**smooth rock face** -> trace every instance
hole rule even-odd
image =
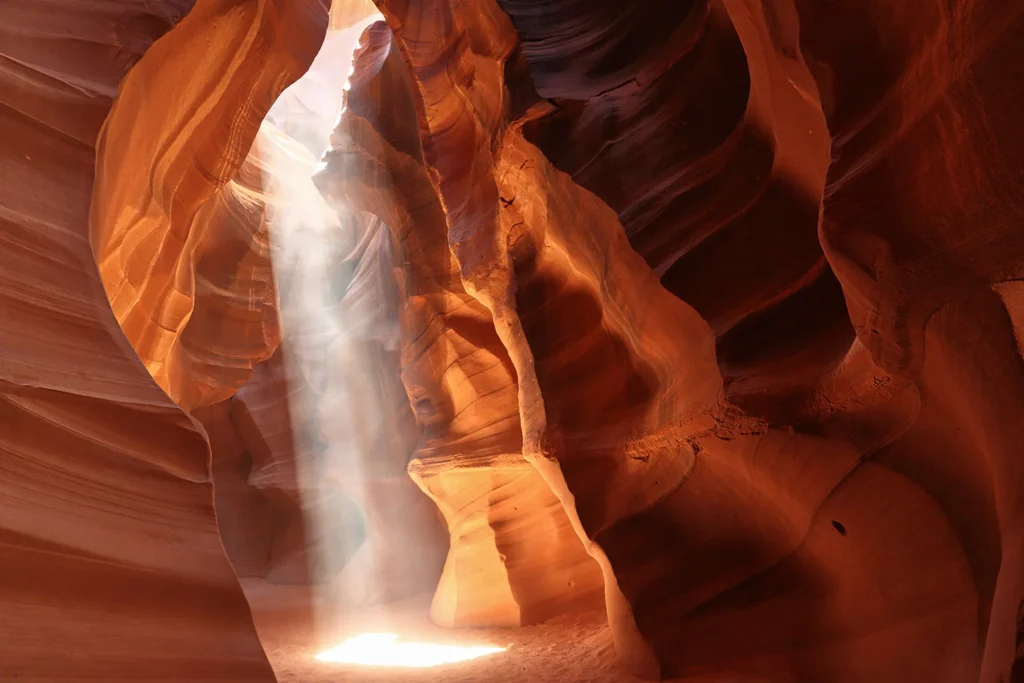
[[[216,188],[207,171],[224,183],[239,169],[223,141],[235,139],[243,152],[276,92],[311,60],[328,19],[319,3],[199,2],[4,3],[0,10],[0,216],[0,610],[0,680],[274,680],[216,527],[210,472],[210,445],[202,426],[182,410],[198,403],[208,387],[237,381],[218,376],[217,357],[230,356],[230,366],[249,356],[251,341],[232,336],[233,350],[216,349],[205,376],[176,384],[174,372],[146,372],[158,360],[171,368],[218,334],[219,326],[171,339],[153,323],[169,321],[172,332],[193,294],[199,308],[225,306],[184,274],[197,264],[201,274],[213,251],[241,246],[217,224],[193,263],[180,267],[181,227],[236,210],[231,199],[199,207]],[[225,92],[219,63],[264,76],[249,83],[263,92],[245,113],[238,95]],[[290,24],[293,45],[254,39]],[[96,140],[120,83],[119,105]],[[100,277],[114,261],[125,282]],[[255,271],[239,258],[242,284]],[[107,293],[123,285],[113,313]],[[229,81],[247,97],[245,78]],[[153,348],[141,361],[136,349]]]
[[[924,22],[891,7],[779,2],[640,3],[623,14],[594,2],[409,3],[398,0],[380,5],[410,71],[425,165],[444,212],[448,243],[464,291],[487,310],[515,372],[524,454],[551,486],[585,546],[604,571],[607,606],[621,657],[647,676],[728,676],[737,680],[922,681],[1004,680],[1013,668],[1020,586],[1016,420],[997,417],[1022,401],[1013,280],[1019,275],[1021,240],[1011,228],[1021,193],[1012,157],[1022,138],[1005,118],[1022,100],[1010,82],[1020,24],[1017,8],[993,3],[928,6]],[[407,366],[407,386],[429,383]]]
[[[465,292],[448,250],[443,211],[430,184],[416,132],[416,112],[406,68],[388,27],[382,22],[368,28],[356,57],[345,108],[316,181],[330,203],[376,213],[388,224],[400,258],[404,301],[400,316],[402,379],[419,426],[419,441],[409,471],[416,483],[437,504],[447,523],[451,545],[430,612],[435,623],[451,627],[519,626],[600,604],[602,582],[598,568],[586,554],[556,496],[522,455],[515,374],[486,308]]]
[[[1023,161],[1024,5],[1003,0],[897,3],[880,0],[639,0],[631,4],[570,0],[377,0],[384,19],[362,33],[340,118],[331,66],[352,48],[329,43],[301,89],[272,102],[310,67],[327,29],[348,29],[372,10],[363,0],[299,0],[60,3],[14,0],[0,6],[0,488],[0,679],[197,680],[273,680],[234,573],[283,583],[329,583],[337,604],[389,601],[414,589],[435,589],[430,618],[441,626],[520,626],[604,606],[620,660],[641,677],[784,683],[1002,683],[1024,679],[1020,605],[1024,604],[1024,294]],[[318,224],[316,239],[287,222],[309,210]]]

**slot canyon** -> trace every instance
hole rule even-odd
[[[0,681],[599,683],[1024,683],[1024,0],[81,0],[0,0]]]

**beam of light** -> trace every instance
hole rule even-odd
[[[333,632],[349,610],[397,599],[396,594],[436,580],[433,569],[406,558],[428,556],[435,542],[424,535],[422,545],[412,532],[425,526],[421,519],[402,516],[412,503],[401,495],[403,490],[422,496],[404,471],[418,436],[401,380],[399,363],[398,284],[390,230],[377,215],[355,209],[338,198],[327,201],[312,179],[332,145],[332,134],[342,114],[354,52],[366,27],[384,18],[375,11],[348,28],[330,31],[308,71],[281,94],[262,124],[255,144],[263,175],[273,272],[276,284],[300,502],[304,513],[313,613],[317,628]],[[361,172],[344,153],[334,160],[332,171],[342,177]]]
[[[343,95],[352,67],[353,52],[365,27],[382,18],[375,12],[346,29],[328,32],[319,52],[306,73],[282,93],[265,118],[256,141],[257,152],[265,165],[264,190],[269,208],[271,256],[278,293],[285,362],[289,378],[289,401],[296,454],[312,454],[296,459],[298,483],[309,536],[319,541],[310,548],[310,570],[318,621],[325,626],[347,605],[373,601],[380,583],[374,564],[364,559],[374,555],[371,545],[376,539],[360,539],[360,514],[354,511],[366,485],[365,454],[352,436],[356,431],[352,396],[367,396],[367,372],[358,372],[369,360],[348,357],[365,337],[363,314],[340,305],[352,278],[344,263],[360,239],[361,220],[344,207],[330,207],[312,181],[313,173],[331,144],[330,137],[343,109]],[[327,472],[344,470],[348,490],[324,484]],[[372,432],[381,420],[371,403],[361,426]],[[324,431],[325,422],[335,426],[329,434]]]
[[[316,655],[317,660],[322,662],[351,664],[367,666],[419,668],[432,667],[465,661],[503,652],[507,648],[492,646],[464,646],[411,642],[399,642],[399,635],[387,633],[369,633],[350,638],[337,646]]]

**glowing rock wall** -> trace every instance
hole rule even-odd
[[[1022,589],[1021,411],[1024,394],[1021,205],[1021,8],[998,0],[917,3],[720,0],[621,3],[493,0],[380,0],[386,24],[370,28],[317,186],[327,202],[344,202],[375,230],[350,305],[385,281],[394,283],[394,330],[360,339],[399,425],[380,480],[398,482],[404,464],[445,515],[453,539],[432,612],[438,622],[523,624],[604,602],[622,661],[644,676],[769,681],[1000,683],[1013,675]],[[106,2],[90,8],[14,1],[0,7],[0,126],[0,546],[0,673],[58,680],[72,670],[108,679],[161,668],[174,678],[271,679],[214,521],[210,443],[243,484],[226,506],[254,504],[254,525],[221,525],[233,557],[291,539],[296,581],[314,539],[259,529],[295,517],[296,486],[280,474],[309,455],[283,435],[299,424],[323,428],[322,415],[265,412],[299,387],[278,384],[278,303],[253,139],[274,98],[310,65],[329,22],[320,2]],[[272,575],[274,550],[259,551],[253,573]],[[293,507],[270,513],[263,493],[273,490]],[[250,473],[238,472],[240,447],[250,453]]]

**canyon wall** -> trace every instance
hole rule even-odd
[[[995,0],[928,1],[905,9],[883,1],[699,0],[622,4],[565,0],[379,0],[384,20],[364,32],[345,102],[318,172],[316,149],[300,164],[303,193],[319,191],[339,241],[320,266],[338,275],[323,310],[361,323],[344,335],[309,329],[289,340],[287,302],[311,284],[301,265],[275,254],[274,215],[298,209],[275,199],[269,146],[300,144],[306,133],[259,129],[276,96],[309,68],[326,32],[369,10],[365,3],[273,2],[109,2],[88,8],[14,1],[1,8],[0,302],[0,678],[142,677],[157,669],[169,679],[273,680],[226,552],[238,573],[290,584],[354,568],[361,544],[339,547],[302,517],[311,498],[381,544],[360,558],[400,585],[408,575],[406,522],[439,532],[427,495],[445,518],[450,545],[430,614],[443,626],[523,625],[604,604],[620,658],[642,677],[705,681],[1001,683],[1013,679],[1024,593],[1020,411],[1024,408],[1021,200],[1022,7]],[[331,402],[326,388],[360,394]]]
[[[650,677],[731,676],[737,680],[921,681],[1005,680],[1014,664],[1021,571],[1015,420],[1022,396],[1014,291],[1022,244],[1012,228],[1021,192],[1012,160],[1022,138],[1006,117],[1020,105],[1011,85],[1021,22],[1014,6],[980,3],[926,6],[925,21],[881,4],[830,6],[795,2],[640,3],[624,14],[598,3],[414,2],[379,3],[408,66],[427,175],[445,214],[447,241],[463,289],[488,315],[515,371],[523,451],[561,502],[578,536],[604,573],[606,601],[619,652],[636,671]]]
[[[247,215],[246,178],[232,182],[270,102],[312,60],[328,20],[320,2],[139,2],[123,0],[88,4],[11,2],[0,8],[1,99],[0,353],[0,678],[50,681],[84,677],[108,680],[274,680],[217,529],[210,472],[210,445],[202,425],[183,410],[213,400],[248,377],[249,359],[269,356],[276,318],[255,307],[227,329],[223,323],[237,312],[240,292],[217,291],[229,274],[241,290],[270,299],[259,235],[232,233],[230,222],[213,218]],[[220,249],[239,265],[235,273],[211,272],[209,262]],[[191,315],[207,327],[183,327]]]
[[[601,577],[573,531],[559,501],[523,456],[515,370],[497,334],[489,310],[465,291],[447,242],[444,210],[429,180],[417,131],[417,116],[404,60],[387,26],[382,22],[368,28],[356,57],[344,112],[331,138],[331,148],[314,180],[330,203],[376,214],[390,229],[400,267],[402,306],[400,315],[401,377],[419,428],[419,440],[408,472],[437,505],[447,522],[451,545],[430,612],[436,624],[465,627],[528,625],[567,612],[600,606]]]

